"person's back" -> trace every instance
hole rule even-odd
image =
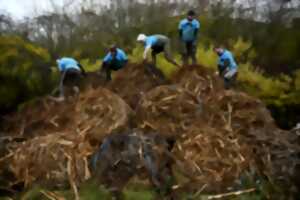
[[[179,67],[179,66],[173,58],[172,59],[171,52],[171,44],[170,39],[166,36],[161,34],[157,34],[148,36],[144,34],[139,34],[137,38],[137,41],[144,45],[145,48],[143,56],[144,61],[148,60],[147,59],[148,52],[150,52],[151,50],[152,62],[153,66],[152,67],[150,67],[154,69],[156,65],[156,55],[160,53],[164,52],[165,57],[167,61]]]
[[[149,36],[150,37],[155,37],[156,39],[156,45],[158,46],[162,46],[169,42],[169,38],[167,36],[159,34],[155,34],[157,35]]]
[[[62,58],[57,61],[59,70],[62,71],[64,71],[70,69],[75,69],[81,71],[80,66],[79,68],[78,63],[75,59],[68,57],[64,57]]]
[[[237,69],[238,66],[237,65],[231,52],[230,51],[225,49],[223,53],[220,57],[219,60],[219,64],[222,65],[228,65],[226,66],[230,69],[229,70]],[[228,62],[227,64],[224,62]]]
[[[116,59],[120,61],[127,61],[128,60],[128,56],[126,54],[122,49],[118,48],[117,51]]]
[[[57,60],[57,66],[59,70],[60,74],[60,80],[58,88],[59,94],[60,92],[59,98],[55,100],[58,101],[63,101],[64,99],[64,86],[74,87],[73,88],[73,89],[77,94],[79,91],[79,87],[82,77],[86,75],[84,68],[73,58],[69,57],[64,57],[62,58]]]

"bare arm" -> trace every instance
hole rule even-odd
[[[149,52],[151,48],[151,46],[147,46],[144,51],[143,58],[145,60],[146,60]]]

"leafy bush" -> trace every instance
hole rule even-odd
[[[1,98],[0,102],[1,112],[12,108],[19,103],[29,99],[37,95],[41,95],[51,90],[53,84],[56,80],[55,72],[50,69],[50,57],[47,50],[25,41],[18,37],[10,36],[0,36],[0,51],[3,52],[0,56],[0,80],[1,78],[0,92]]]
[[[218,58],[216,54],[213,50],[213,47],[211,46],[208,48],[202,47],[204,46],[199,46],[197,52],[197,59],[199,63],[203,66],[204,66],[208,68],[216,70],[217,68],[217,60]]]
[[[94,72],[99,70],[101,66],[102,62],[100,59],[95,62],[90,60],[91,59],[83,59],[81,60],[80,61],[81,65],[82,65],[86,72]]]

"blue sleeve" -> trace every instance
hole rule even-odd
[[[103,60],[103,62],[110,62],[112,59],[111,53],[108,53]]]
[[[66,66],[64,62],[60,61],[62,62],[59,62],[58,67],[60,71],[64,71],[65,70],[65,66]]]
[[[227,50],[224,54],[224,58],[223,56],[224,61],[223,65],[225,64],[225,60],[228,60],[229,62],[229,66],[228,64],[229,69],[236,69],[237,67],[237,65],[235,61],[232,53],[228,51]]]
[[[196,29],[200,29],[200,22],[197,20],[195,20],[195,27]]]
[[[231,62],[230,69],[236,69],[237,67],[237,66],[236,62],[232,53],[230,53],[230,60]]]
[[[183,29],[184,20],[181,20],[179,24],[179,25],[178,29],[181,30]]]
[[[124,60],[128,60],[128,58],[126,54],[122,49],[120,52],[120,54],[122,59]]]
[[[227,60],[228,58],[231,62],[234,61],[233,56],[231,52],[228,52],[227,56]]]
[[[150,37],[149,39],[147,39],[145,43],[145,47],[149,47],[148,46],[152,47],[153,43],[153,41]]]

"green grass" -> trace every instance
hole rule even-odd
[[[125,190],[124,193],[125,200],[151,200],[155,199],[155,193],[151,190],[140,190],[136,191],[132,190]]]
[[[111,194],[106,190],[102,187],[97,187],[93,185],[88,185],[80,190],[80,200],[108,200],[113,199]],[[152,200],[157,199],[157,194],[152,189],[142,188],[136,188],[132,189],[128,188],[124,190],[123,195],[124,200]],[[41,193],[42,190],[40,188],[36,188],[29,191],[16,199],[29,200],[49,200],[46,196]],[[227,197],[226,199],[231,200],[259,200],[266,199],[264,193],[260,192],[253,192],[253,193]],[[180,199],[185,200],[206,200],[212,195],[203,194],[196,196],[193,194],[182,193]],[[73,200],[75,195],[70,191],[57,191],[55,192],[58,196],[63,197],[67,200]],[[6,197],[0,198],[0,199],[1,200],[10,200]]]
[[[222,199],[231,200],[263,200],[270,196],[270,194],[275,195],[278,197],[282,194],[280,190],[272,185],[268,182],[262,181],[259,183],[254,183],[249,179],[243,179],[243,185],[240,190],[252,188],[256,188],[258,191],[250,193],[234,196],[230,196]],[[136,183],[132,180],[127,187],[123,191],[122,196],[124,200],[153,200],[159,197],[154,188],[144,184]],[[92,182],[87,183],[82,185],[79,190],[80,198],[82,200],[108,200],[113,199],[111,194],[106,188],[102,186],[98,186]],[[24,193],[15,199],[30,200],[49,200],[46,196],[41,193],[41,191],[47,191],[40,187],[36,187]],[[182,200],[207,200],[210,196],[216,194],[192,194],[181,192],[178,197]],[[65,190],[63,191],[54,191],[58,196],[63,197],[67,200],[73,200],[74,198],[73,192],[70,190]],[[0,199],[1,200],[10,200],[4,197]]]

